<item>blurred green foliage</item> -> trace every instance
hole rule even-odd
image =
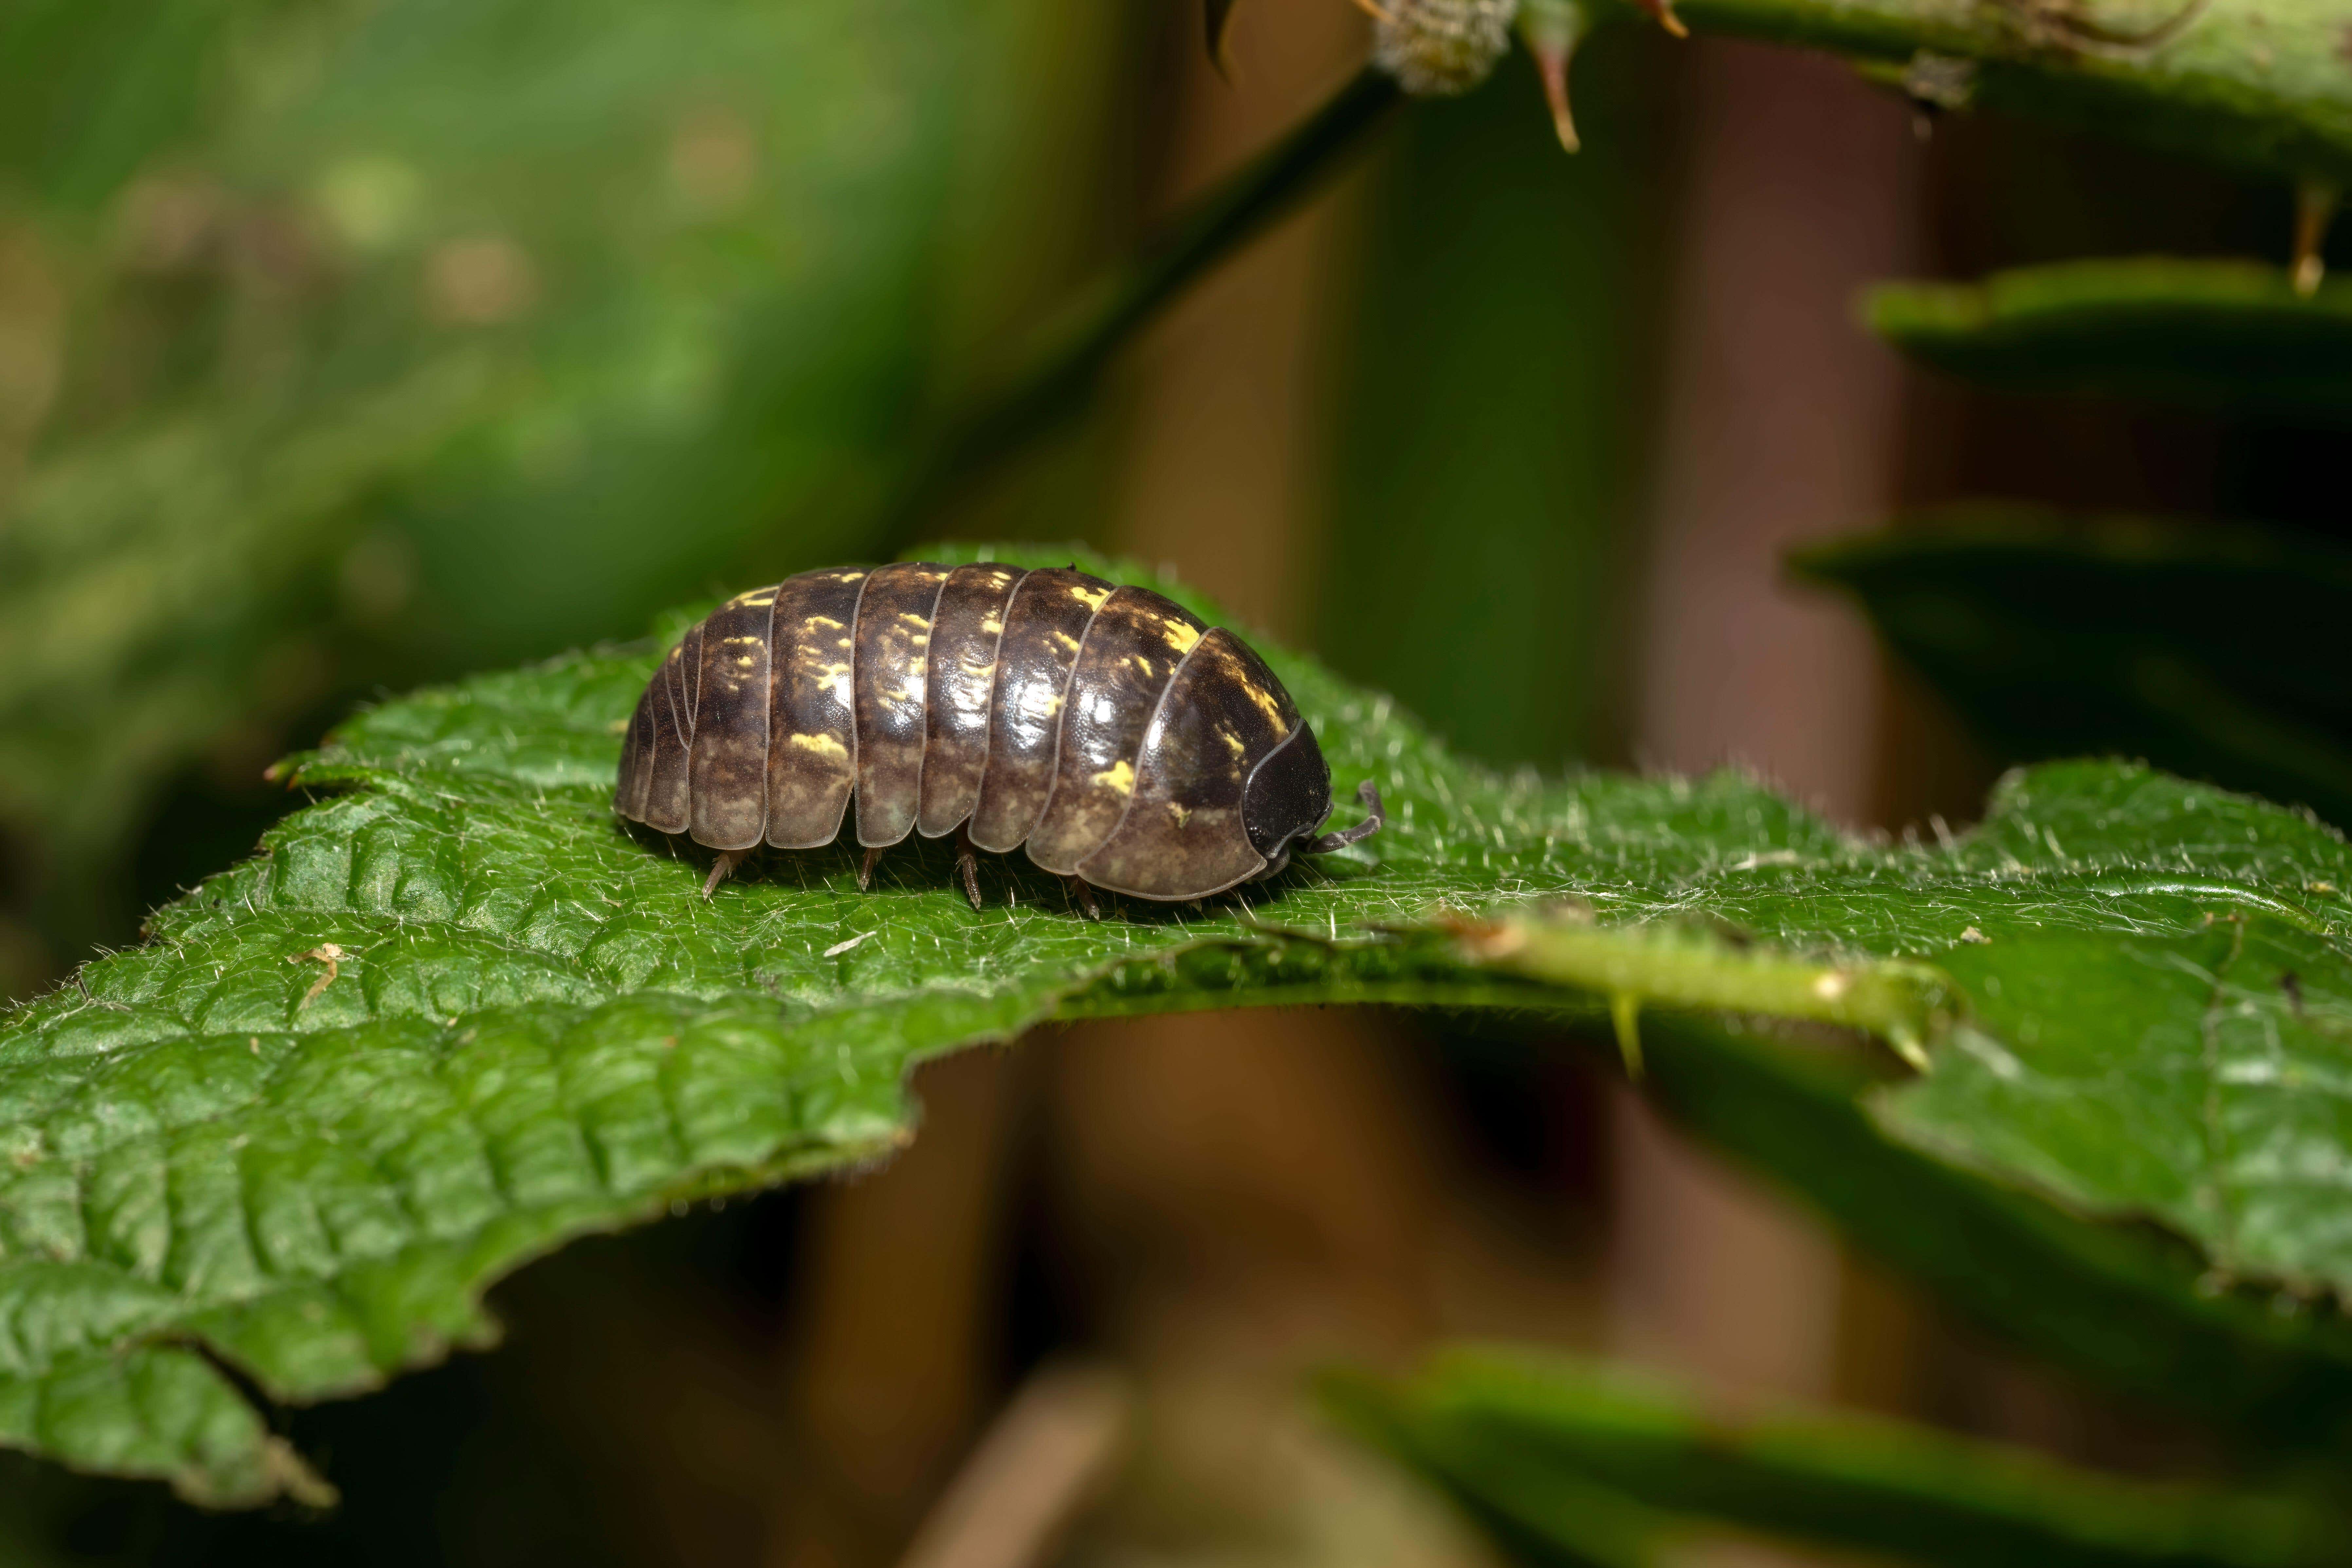
[[[2066,1567],[2290,1568],[2352,1560],[2352,1527],[2326,1496],[2238,1494],[2195,1486],[2127,1481],[2060,1464],[2026,1449],[1955,1438],[1913,1426],[1854,1415],[1797,1413],[1717,1416],[1679,1391],[1617,1371],[1528,1352],[1456,1349],[1401,1383],[1338,1376],[1326,1382],[1326,1401],[1351,1425],[1433,1476],[1480,1515],[1499,1521],[1529,1561],[1618,1565],[1674,1562],[1672,1541],[1710,1524],[1950,1568],[2028,1563]]]
[[[2352,689],[2336,616],[2352,587],[2352,552],[2323,540],[2256,530],[2119,518],[2077,518],[2031,508],[1981,506],[1908,520],[1885,534],[1817,546],[1793,558],[1799,574],[1853,595],[1892,647],[1950,700],[1989,747],[2006,759],[2104,752],[2145,758],[2167,768],[2311,807],[2333,823],[2352,822]]]
[[[2067,262],[2003,272],[1969,284],[1896,283],[1873,289],[1862,307],[1872,330],[1915,358],[1955,376],[2010,391],[2121,398],[2336,424],[2352,416],[2352,283],[2323,282],[2310,297],[2299,293],[2281,268],[2255,262],[2155,258]]]
[[[1366,261],[1340,349],[1342,403],[1318,644],[1339,669],[1392,693],[1465,752],[1494,763],[1550,765],[1614,749],[1608,660],[1629,632],[1618,611],[1633,556],[1664,236],[1648,201],[1668,147],[1672,99],[1655,37],[1625,27],[1601,34],[1580,58],[1578,112],[1588,151],[1565,158],[1541,112],[1528,59],[1507,60],[1494,89],[1418,106],[1370,183]]]
[[[678,4],[205,4],[117,0],[13,9],[0,41],[0,834],[10,846],[5,896],[59,960],[92,938],[124,934],[128,847],[173,776],[193,765],[241,791],[300,724],[367,691],[637,629],[656,607],[742,576],[874,552],[892,463],[979,321],[1023,306],[1071,265],[1068,232],[1090,179],[1083,153],[1035,145],[1005,126],[1024,70],[1099,77],[1117,26],[1040,28],[1034,1],[781,5],[740,0]],[[968,205],[1012,184],[1027,231],[972,225]],[[1081,94],[1061,118],[1083,120],[1102,100]]]

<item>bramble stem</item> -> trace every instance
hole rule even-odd
[[[1033,337],[1010,371],[974,390],[928,441],[891,505],[890,542],[902,544],[943,492],[1008,457],[1077,406],[1115,352],[1165,305],[1316,188],[1384,121],[1402,98],[1391,79],[1367,68],[1283,139],[1183,212],[1166,231],[1087,288]]]
[[[1921,66],[1964,70],[1969,105],[2064,123],[2263,175],[2344,184],[2352,180],[2352,74],[2344,58],[2346,15],[2333,0],[1683,0],[1680,12],[1695,29],[1828,50],[1858,60],[1869,73],[1899,86]]]

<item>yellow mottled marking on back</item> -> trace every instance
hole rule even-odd
[[[1068,590],[1074,598],[1087,605],[1091,611],[1098,611],[1113,590],[1109,588],[1093,588],[1081,584],[1072,584]]]
[[[985,616],[982,623],[982,631],[987,636],[1001,636],[1003,629],[1003,622],[1001,616],[993,611]]]
[[[845,629],[843,622],[835,619],[819,615],[812,615],[805,617],[802,624],[804,636],[812,634],[820,628]]]
[[[1079,645],[1078,640],[1056,629],[1051,633],[1053,640],[1074,655],[1078,651]]]
[[[830,735],[815,733],[797,733],[790,737],[790,743],[794,747],[824,756],[846,759],[847,747],[839,740]]]
[[[1136,775],[1132,765],[1123,759],[1115,763],[1110,768],[1092,774],[1088,782],[1096,786],[1112,791],[1122,795],[1129,794],[1133,788]]]
[[[762,607],[774,604],[777,592],[776,587],[753,590],[738,595],[729,602],[730,607]]]
[[[1242,689],[1254,704],[1270,720],[1279,725],[1281,719],[1280,706],[1273,695],[1253,681],[1244,681]]]
[[[1183,621],[1169,620],[1162,624],[1161,630],[1163,637],[1172,649],[1180,655],[1187,652],[1200,641],[1202,634],[1198,628]]]

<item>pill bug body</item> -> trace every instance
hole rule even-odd
[[[720,851],[707,892],[758,846],[806,849],[833,842],[850,810],[868,860],[909,836],[957,837],[965,890],[980,903],[972,849],[1015,850],[1076,886],[1163,900],[1199,899],[1279,871],[1295,850],[1323,852],[1363,837],[1381,826],[1377,795],[1368,783],[1360,793],[1373,815],[1355,828],[1315,837],[1332,804],[1328,764],[1281,683],[1241,637],[1204,624],[1163,595],[1071,570],[901,563],[812,572],[735,597],[688,632],[650,680],[627,730],[614,805],[620,816]]]

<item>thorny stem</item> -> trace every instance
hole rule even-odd
[[[1870,74],[1899,86],[1911,63],[1924,56],[1968,65],[1968,100],[1979,108],[2067,123],[2269,177],[2352,184],[2352,74],[2343,59],[2345,15],[2335,0],[2210,0],[2183,7],[2178,0],[1681,0],[1681,13],[1695,29],[1830,50],[1855,60]]]
[[[1760,1015],[1840,1026],[1877,1035],[1916,1069],[1929,1070],[1928,1044],[1948,1026],[1957,996],[1949,980],[1931,965],[1872,960],[1844,965],[1816,963],[1766,947],[1743,947],[1712,935],[1666,924],[1605,928],[1564,911],[1486,922],[1461,922],[1452,926],[1466,960],[1605,995],[1629,1072],[1639,1076],[1641,1060],[1636,1021],[1642,1005]]]
[[[1010,372],[979,389],[942,423],[908,468],[906,481],[889,505],[887,534],[901,543],[921,526],[925,511],[947,491],[1016,451],[1076,407],[1118,347],[1184,289],[1317,187],[1385,121],[1402,97],[1391,79],[1367,68],[1278,142],[1195,204],[1158,237],[1080,293],[1072,304],[1034,335]]]

